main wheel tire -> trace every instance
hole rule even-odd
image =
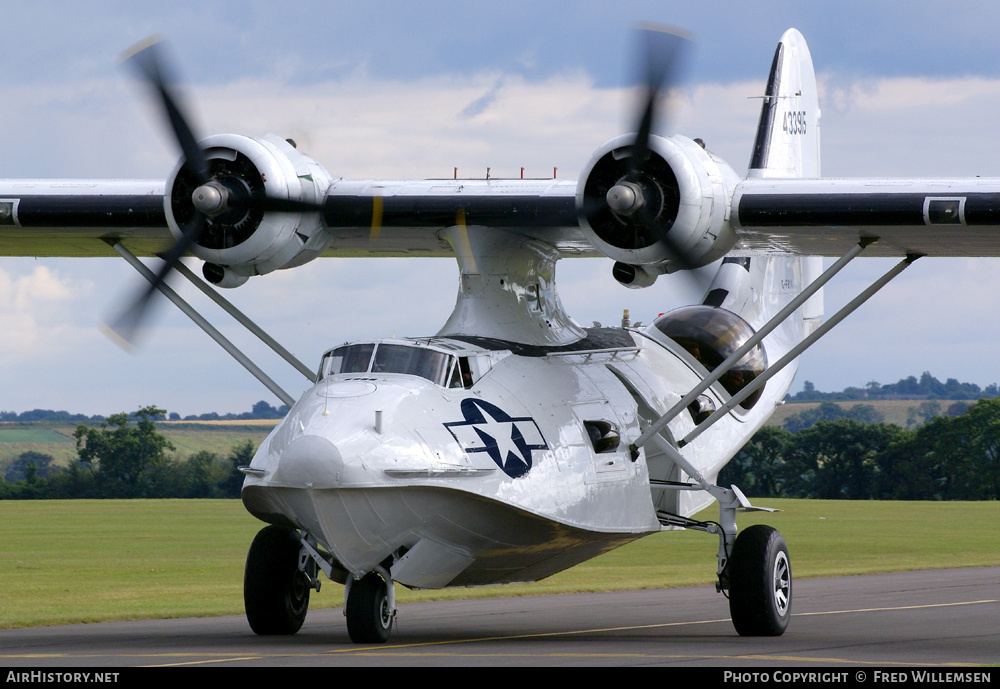
[[[791,615],[792,577],[788,549],[780,532],[766,525],[754,525],[739,533],[729,557],[729,595],[731,618],[738,633],[742,636],[780,636],[786,629]]]
[[[348,632],[352,641],[356,643],[385,643],[390,635],[393,615],[389,609],[388,592],[388,584],[377,574],[372,572],[353,582],[348,597],[346,609]]]
[[[298,558],[301,547],[299,540],[289,528],[272,525],[261,530],[252,542],[247,558],[244,581],[244,597],[246,616],[253,631],[259,635],[282,635],[295,634],[301,627],[307,614],[310,594],[310,583],[306,576],[298,567]]]

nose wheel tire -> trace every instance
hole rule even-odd
[[[346,607],[347,625],[350,638],[354,643],[385,643],[390,635],[393,617],[389,602],[387,583],[377,574],[373,572],[353,582],[348,597]]]
[[[259,635],[282,635],[295,634],[301,627],[307,614],[311,587],[308,578],[298,567],[298,555],[302,546],[291,529],[272,525],[259,531],[250,548],[246,563],[244,583],[244,597],[246,616],[253,631]]]
[[[791,615],[792,576],[787,547],[780,533],[771,527],[763,525],[754,525],[739,533],[729,558],[729,599],[732,622],[740,636],[781,636],[787,627]]]

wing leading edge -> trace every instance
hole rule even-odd
[[[450,246],[438,235],[446,228],[461,224],[493,227],[548,242],[567,255],[598,255],[580,232],[575,204],[576,182],[515,180],[334,181],[323,202],[323,223],[333,239],[323,256],[432,256],[453,255]],[[155,256],[173,242],[164,210],[164,181],[70,180],[0,180],[0,256],[70,257],[115,256],[106,240],[118,239],[138,256]]]

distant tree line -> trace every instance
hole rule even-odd
[[[99,423],[105,420],[105,416],[89,416],[81,414],[74,414],[64,411],[37,409],[20,413],[9,411],[0,411],[0,422],[15,423],[13,422],[26,423],[46,422],[63,423]]]
[[[719,485],[735,484],[746,494],[755,497],[819,498],[826,499],[979,500],[1000,500],[1000,399],[983,399],[962,414],[955,416],[935,416],[913,430],[882,422],[868,423],[852,418],[820,421],[796,432],[780,427],[764,427],[741,449],[719,475]]]
[[[226,457],[220,457],[215,452],[201,451],[183,460],[174,459],[169,453],[175,447],[156,430],[155,420],[162,419],[165,411],[149,405],[132,414],[122,413],[109,416],[97,426],[81,424],[76,429],[77,460],[66,467],[55,466],[50,456],[35,452],[22,453],[11,465],[0,483],[0,499],[135,498],[239,498],[243,477],[236,467],[249,464],[256,450],[250,439],[234,446]]]
[[[718,476],[720,485],[735,484],[750,496],[841,499],[1000,500],[1000,399],[982,399],[964,411],[949,409],[949,415],[941,415],[941,405],[929,400],[913,409],[913,429],[885,423],[871,405],[857,404],[846,410],[830,402],[785,420],[787,427],[763,427],[734,457]],[[182,498],[239,497],[243,476],[236,467],[249,464],[256,449],[250,440],[234,446],[225,458],[205,450],[183,460],[172,457],[173,445],[156,430],[155,421],[164,419],[165,411],[149,405],[132,414],[118,413],[98,422],[79,423],[75,433],[77,459],[67,467],[57,466],[50,456],[35,452],[23,452],[7,469],[0,483],[0,499],[69,498]]]
[[[819,392],[811,381],[804,381],[803,390],[793,395],[786,396],[786,401],[797,402],[871,400],[910,399],[967,400],[991,399],[1000,397],[1000,389],[996,383],[983,388],[971,383],[962,383],[952,378],[942,383],[928,372],[924,372],[919,379],[912,375],[893,384],[882,385],[875,381],[871,381],[863,388],[849,387],[839,392]]]
[[[214,412],[182,417],[176,411],[169,414],[164,410],[158,410],[159,416],[151,420],[158,421],[168,420],[175,421],[184,420],[193,421],[216,420],[237,420],[282,419],[289,411],[287,404],[276,408],[264,401],[260,401],[253,405],[251,412],[221,414]],[[82,414],[72,414],[66,411],[62,411],[35,409],[27,412],[0,411],[0,422],[19,423],[35,423],[39,422],[97,424],[107,421],[107,417],[99,415],[89,416]]]
[[[285,417],[289,410],[288,406],[283,404],[276,408],[264,401],[260,401],[253,405],[251,411],[238,414],[231,413],[221,414],[214,412],[205,413],[200,415],[189,415],[182,418],[178,413],[174,412],[169,415],[168,419],[172,421],[182,420],[191,421],[222,420],[226,421],[247,420],[279,420]]]

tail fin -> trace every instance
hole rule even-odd
[[[748,173],[751,178],[816,178],[820,176],[820,112],[815,74],[809,49],[802,34],[793,28],[782,35],[777,47],[768,80]],[[772,257],[767,260],[771,265],[762,284],[754,286],[757,290],[774,295],[796,293],[820,274],[823,268],[822,257]],[[803,305],[801,313],[804,330],[808,333],[818,326],[824,313],[824,298],[821,290]]]
[[[789,29],[782,36],[777,47],[768,81],[749,169],[748,176],[762,178],[811,178],[820,176],[820,113],[815,75],[810,53],[803,36],[796,29]]]

